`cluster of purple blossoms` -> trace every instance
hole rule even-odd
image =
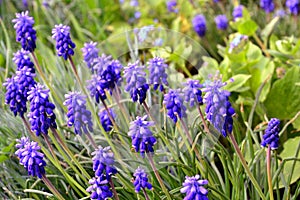
[[[47,135],[49,127],[50,128],[57,128],[56,121],[55,123],[56,116],[53,111],[55,109],[55,105],[49,101],[49,90],[47,89],[42,85],[38,83],[33,87],[32,87],[28,93],[28,99],[30,102],[30,113],[28,114],[29,120],[31,124],[31,130],[36,133],[37,137],[38,136],[42,133]]]
[[[177,6],[177,0],[168,0],[166,3],[168,11],[171,12],[178,13],[178,8],[176,8]]]
[[[103,69],[112,61],[112,56],[108,55],[108,56],[104,54],[101,54],[103,55],[97,57],[97,58],[94,59],[94,65],[92,69],[92,72],[96,72],[96,74],[101,74]]]
[[[235,7],[232,13],[232,15],[234,19],[235,22],[238,18],[242,18],[243,16],[243,6],[241,5],[239,5]]]
[[[229,101],[230,92],[221,89],[225,84],[218,80],[217,80],[212,83],[208,85],[207,86],[203,91],[207,92],[206,93],[204,97],[204,102],[206,105],[206,109],[205,111],[207,115],[207,118],[220,133],[226,138],[227,134],[232,132],[233,124],[233,120],[232,116],[236,113],[232,107],[230,102]]]
[[[110,118],[109,117],[107,110],[103,109],[105,110],[103,110],[98,113],[100,120],[102,126],[106,132],[108,132],[112,130],[113,126],[113,124]],[[113,109],[109,109],[110,116],[111,115],[114,119],[115,115],[113,111],[111,110]]]
[[[26,12],[16,13],[16,19],[13,19],[12,22],[15,23],[14,27],[16,31],[16,41],[21,43],[22,48],[27,51],[33,52],[36,47],[36,32],[33,28],[34,21],[33,17],[28,16],[28,11],[24,11]]]
[[[145,170],[139,167],[135,170],[135,171],[133,175],[135,177],[134,180],[133,184],[135,188],[135,192],[138,193],[139,193],[141,189],[146,189],[146,188],[150,190],[152,189],[152,185],[153,184],[149,183],[148,179],[148,175],[146,174]]]
[[[134,102],[139,101],[140,105],[141,104],[145,101],[146,97],[147,90],[149,89],[149,86],[146,80],[146,74],[143,70],[144,67],[139,65],[139,64],[138,60],[137,62],[131,64],[130,62],[126,68],[125,66],[124,75],[126,82],[125,91],[130,93],[131,97]]]
[[[26,66],[31,69],[31,72],[34,73],[35,73],[34,65],[29,56],[29,54],[30,52],[22,49],[20,50],[15,53],[14,54],[13,60],[14,62],[17,66],[17,70],[21,70],[24,66]]]
[[[101,78],[97,75],[92,75],[91,80],[87,81],[88,84],[87,87],[90,92],[91,97],[95,98],[96,102],[98,103],[101,101],[99,100],[104,101],[107,97],[105,91],[101,86]]]
[[[267,129],[265,130],[265,134],[263,136],[263,140],[261,144],[264,148],[265,147],[268,145],[270,146],[272,150],[278,148],[279,135],[280,127],[279,128],[280,123],[279,119],[275,118],[273,118],[269,121]]]
[[[215,21],[216,25],[219,30],[226,30],[228,27],[228,20],[226,16],[227,15],[219,15],[215,17]]]
[[[204,37],[206,33],[207,28],[206,25],[206,20],[204,16],[202,15],[197,15],[193,18],[192,23],[195,31],[200,37]]]
[[[178,120],[178,118],[180,119],[184,117],[186,117],[186,107],[184,106],[184,102],[181,91],[178,89],[179,90],[174,90],[170,89],[168,93],[164,95],[163,105],[164,104],[165,104],[167,111],[168,116],[172,119],[175,124]]]
[[[74,55],[74,50],[73,50],[76,46],[71,39],[70,34],[70,28],[71,27],[60,24],[59,25],[55,25],[55,28],[52,29],[52,39],[53,37],[56,41],[57,56],[61,56],[66,60],[67,60],[69,56]]]
[[[196,176],[190,177],[186,176],[186,179],[184,183],[183,184],[183,188],[180,189],[181,194],[182,193],[186,193],[186,195],[184,199],[182,200],[208,200],[207,193],[208,195],[208,190],[204,187],[203,186],[208,184],[208,181],[206,180],[199,180],[201,176],[197,175]]]
[[[287,0],[285,5],[286,5],[287,8],[288,6],[290,13],[292,13],[294,15],[298,15],[300,10],[300,1],[298,0]]]
[[[26,66],[25,66],[21,69],[16,71],[16,74],[15,79],[17,80],[19,88],[19,92],[20,90],[23,94],[25,98],[26,96],[27,98],[29,90],[33,87],[36,83],[34,79],[34,77],[37,75],[34,73],[32,73],[32,68],[30,68]]]
[[[108,181],[105,177],[106,176],[101,176],[99,177],[94,177],[88,181],[91,186],[90,186],[85,190],[88,192],[92,192],[90,196],[91,199],[100,200],[105,200],[113,197],[113,193],[110,191],[110,187],[108,185],[109,182]]]
[[[131,0],[130,5],[134,7],[140,6],[139,5],[139,4],[138,0]]]
[[[140,152],[140,153],[143,158],[145,153],[153,153],[154,151],[153,146],[154,146],[156,142],[156,138],[154,137],[152,132],[149,128],[149,127],[154,125],[154,122],[150,121],[146,121],[147,115],[146,115],[142,117],[137,116],[135,121],[130,122],[130,125],[128,134],[132,139],[132,146],[135,150],[136,152]]]
[[[116,85],[119,85],[122,79],[121,75],[121,71],[123,67],[121,63],[117,60],[113,60],[106,65],[100,70],[98,70],[98,75],[101,79],[101,87],[108,90],[112,93],[113,88],[114,89]]]
[[[203,87],[202,86],[199,82],[198,80],[194,80],[190,79],[184,84],[185,86],[183,90],[184,95],[185,99],[184,98],[185,102],[190,102],[190,107],[192,107],[196,104],[201,105],[203,104],[202,93],[201,89],[199,89]]]
[[[18,149],[15,153],[19,158],[20,164],[24,166],[24,168],[28,171],[28,175],[32,176],[36,176],[39,178],[43,178],[41,177],[45,174],[45,170],[44,167],[46,166],[46,162],[44,160],[44,154],[40,152],[39,152],[41,148],[39,147],[37,142],[31,142],[30,143],[29,138],[23,137],[21,139],[17,139],[18,144],[16,144],[16,148]]]
[[[260,0],[260,6],[264,11],[265,9],[265,12],[269,13],[274,11],[275,7],[273,0]]]
[[[100,50],[96,47],[98,43],[90,41],[92,42],[88,43],[85,43],[83,48],[81,49],[83,54],[84,60],[84,61],[87,65],[89,69],[93,69],[94,62],[95,62],[94,60],[98,57],[99,51]]]
[[[65,99],[64,105],[67,106],[68,110],[67,116],[68,118],[68,126],[74,126],[75,133],[82,135],[82,129],[84,133],[88,133],[88,131],[93,131],[93,125],[92,120],[91,113],[86,107],[86,96],[80,94],[82,93],[79,92],[69,92],[71,93],[65,95],[66,101]]]
[[[149,60],[148,64],[149,68],[149,84],[152,84],[154,88],[154,90],[157,90],[158,87],[160,87],[160,91],[163,91],[164,89],[164,85],[168,86],[167,76],[166,71],[165,71],[168,66],[163,58],[157,57],[154,58]]]

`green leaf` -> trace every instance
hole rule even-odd
[[[276,26],[280,18],[278,17],[276,17],[272,19],[262,31],[261,34],[261,36],[265,43],[268,39],[268,38]]]
[[[224,89],[229,91],[232,92],[232,91],[239,92],[239,91],[243,86],[251,77],[251,75],[241,74],[237,74],[239,75],[236,75],[232,77],[233,81],[233,83],[231,80],[225,81],[228,83],[224,88]]]
[[[8,157],[5,155],[0,155],[0,163],[4,162],[4,161],[8,160]]]
[[[245,21],[240,24],[239,24],[238,28],[238,32],[244,35],[250,36],[254,35],[257,29],[258,29],[258,25],[252,20],[250,19]]]
[[[300,92],[300,86],[297,85],[297,82],[300,82],[300,70],[299,66],[295,66],[288,70],[283,79],[278,80],[274,83],[268,96],[265,102],[266,109],[269,117],[274,117],[278,118],[282,120],[285,119],[289,119],[293,117],[300,109],[300,100],[299,96]]]
[[[218,68],[218,62],[214,59],[210,57],[203,56],[203,60],[204,62],[202,66],[201,67],[198,72],[199,74],[204,80],[208,78],[209,75],[214,74],[217,72]]]

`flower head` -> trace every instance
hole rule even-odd
[[[92,71],[93,73],[95,70],[96,74],[101,74],[103,70],[104,69],[105,69],[108,64],[112,61],[112,57],[109,55],[110,56],[106,56],[105,54],[101,54],[103,55],[97,57],[97,58],[94,59],[94,65]]]
[[[221,89],[225,84],[220,81],[221,80],[217,80],[212,83],[206,86],[206,88],[202,91],[206,92],[205,96],[204,97],[204,102],[206,105],[206,109],[205,111],[207,115],[207,119],[213,124],[217,131],[218,130],[226,138],[227,134],[232,132],[233,124],[233,120],[232,116],[236,113],[235,112],[230,103],[228,97],[230,96],[230,92]]]
[[[28,93],[28,92],[36,83],[34,79],[34,78],[36,75],[36,74],[32,72],[32,68],[30,68],[26,66],[25,66],[21,69],[16,71],[16,75],[15,78],[17,81],[19,86],[19,90],[23,93],[24,97],[26,97],[27,99]]]
[[[298,14],[300,10],[300,1],[298,0],[287,0],[285,6],[286,4],[286,6],[293,15],[298,15]]]
[[[215,17],[215,21],[216,25],[219,30],[226,30],[228,26],[228,20],[226,16],[227,15],[219,15]]]
[[[195,31],[200,37],[204,37],[206,33],[207,28],[206,25],[206,20],[204,16],[205,15],[197,15],[193,18],[192,23]]]
[[[235,7],[232,13],[232,15],[235,21],[236,20],[239,18],[242,18],[243,16],[243,6],[241,5],[239,5]]]
[[[16,19],[13,19],[12,22],[15,23],[14,27],[16,31],[16,41],[21,43],[22,48],[27,51],[33,52],[36,47],[36,32],[33,28],[34,21],[33,17],[28,16],[28,11],[24,11],[26,12],[16,13]]]
[[[90,197],[91,199],[100,200],[105,200],[113,197],[113,193],[111,192],[109,187],[108,185],[108,181],[105,177],[104,175],[103,175],[99,177],[95,177],[89,180],[89,184],[92,185],[88,187],[86,191],[88,192],[92,192]]]
[[[115,163],[114,154],[111,150],[110,146],[103,148],[101,146],[97,146],[99,147],[91,154],[95,157],[92,158],[93,162],[93,170],[95,171],[95,175],[99,177],[104,174],[108,181],[111,179],[111,176],[117,173],[117,170],[114,165]]]
[[[275,118],[273,118],[269,121],[267,129],[265,130],[265,134],[263,136],[263,140],[261,144],[264,148],[265,147],[268,145],[272,148],[270,149],[277,149],[279,145],[278,146],[279,136],[280,126],[279,128],[280,123],[279,119]]]
[[[28,114],[29,120],[31,124],[31,130],[36,133],[37,137],[38,136],[42,133],[47,135],[49,127],[50,128],[57,128],[56,121],[55,123],[56,116],[53,111],[55,109],[55,105],[49,101],[49,90],[47,89],[42,85],[38,83],[33,87],[32,87],[28,93],[28,99],[30,102],[30,113]]]
[[[131,0],[130,3],[131,6],[135,7],[139,6],[139,4],[138,0]]]
[[[137,116],[135,121],[130,122],[130,126],[128,134],[132,139],[132,146],[135,150],[136,152],[140,152],[140,153],[143,158],[145,153],[153,153],[154,151],[153,147],[156,142],[156,138],[154,137],[152,132],[149,128],[149,127],[154,125],[154,122],[150,121],[146,121],[147,115],[146,115],[142,117]]]
[[[121,75],[121,71],[123,67],[121,63],[117,60],[113,60],[108,63],[109,64],[104,65],[102,69],[100,70],[98,70],[98,75],[101,79],[101,86],[103,89],[107,89],[111,92],[116,87],[114,86],[119,85],[122,79]]]
[[[32,63],[30,58],[29,55],[30,52],[22,49],[20,50],[15,53],[14,54],[13,60],[14,62],[17,66],[17,70],[19,70],[23,68],[25,66],[26,66],[31,69],[31,72],[34,73],[35,73],[34,64]]]
[[[88,43],[85,43],[83,48],[81,49],[83,54],[84,60],[88,67],[88,68],[93,69],[94,62],[95,58],[97,58],[98,57],[99,49],[96,48],[97,44],[98,43],[90,41],[92,42]]]
[[[105,92],[105,88],[101,87],[103,86],[101,82],[101,77],[97,75],[92,75],[91,80],[87,81],[88,85],[87,87],[90,92],[91,97],[94,97],[97,103],[106,99],[107,97]]]
[[[178,118],[180,119],[184,117],[186,117],[186,108],[183,103],[183,99],[182,94],[180,90],[169,90],[169,92],[168,93],[164,95],[164,98],[163,103],[165,104],[168,111],[167,112],[168,116],[174,121],[175,124],[178,120]]]
[[[113,126],[113,124],[108,115],[107,109],[106,111],[105,109],[103,110],[98,113],[100,120],[102,126],[106,132],[108,132],[112,130]],[[113,109],[109,109],[110,114],[114,119],[115,114],[114,113],[112,110]]]
[[[135,170],[135,171],[133,175],[135,177],[134,180],[133,184],[134,184],[136,194],[137,193],[139,193],[141,189],[149,188],[147,189],[151,190],[152,188],[151,182],[150,184],[148,181],[148,176],[145,171],[145,170],[139,167]]]
[[[182,193],[186,193],[184,200],[196,200],[194,199],[201,200],[208,200],[207,193],[208,195],[208,192],[206,188],[202,186],[209,184],[207,180],[199,180],[201,176],[197,175],[196,176],[190,177],[186,176],[186,179],[184,183],[183,184],[183,188],[181,188],[180,192]]]
[[[269,13],[274,11],[275,6],[273,0],[260,0],[260,7],[265,10],[265,12]]]
[[[145,101],[146,97],[146,93],[149,88],[149,84],[148,86],[145,76],[146,78],[146,73],[143,71],[144,67],[139,65],[139,64],[138,60],[137,62],[131,64],[130,62],[126,68],[125,66],[124,75],[126,82],[125,91],[130,93],[131,97],[134,102],[139,101],[140,105],[141,104]]]
[[[166,3],[168,11],[171,12],[178,13],[178,8],[176,8],[177,4],[177,0],[168,0]]]
[[[284,18],[286,15],[286,13],[284,9],[280,9],[275,12],[275,17]]]
[[[24,93],[20,90],[19,89],[19,85],[15,79],[14,77],[10,78],[7,78],[4,84],[2,84],[6,87],[5,102],[8,106],[9,104],[10,109],[14,114],[16,117],[18,114],[22,117],[23,117],[27,110],[26,104],[27,100],[26,96],[24,96]]]
[[[67,116],[68,118],[68,126],[74,126],[75,133],[82,135],[82,129],[84,133],[88,133],[88,130],[93,132],[93,125],[92,120],[91,113],[86,107],[86,96],[80,94],[82,93],[79,92],[71,92],[65,95],[66,101],[65,99],[64,105],[67,106],[68,110]]]
[[[55,25],[55,28],[52,29],[52,39],[53,37],[56,41],[57,56],[61,56],[66,60],[67,60],[69,56],[74,55],[74,50],[73,50],[76,46],[71,39],[70,34],[70,28],[71,27],[60,24],[59,25]]]
[[[45,170],[44,167],[46,166],[46,162],[42,159],[44,159],[44,154],[40,152],[39,152],[41,148],[39,147],[37,142],[30,142],[28,138],[22,138],[16,142],[19,142],[16,146],[18,149],[15,154],[19,157],[20,161],[20,164],[24,166],[24,168],[28,171],[28,175],[33,176],[38,176],[40,179],[45,174]]]
[[[202,105],[203,103],[202,95],[202,91],[199,89],[203,87],[202,86],[199,82],[198,80],[194,80],[190,79],[184,84],[185,86],[185,88],[183,90],[185,99],[183,99],[187,102],[189,102],[191,107],[192,107],[195,105],[195,101],[198,104]]]
[[[149,68],[150,75],[149,76],[149,83],[153,85],[155,91],[159,87],[160,87],[160,91],[163,91],[164,89],[163,85],[168,85],[167,77],[167,73],[165,71],[168,66],[163,58],[157,57],[154,58],[149,60],[148,64]]]

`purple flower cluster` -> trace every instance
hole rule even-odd
[[[57,56],[61,56],[66,60],[67,60],[69,56],[74,55],[74,50],[73,50],[76,46],[71,39],[70,34],[70,28],[71,27],[60,24],[59,25],[55,25],[55,28],[52,29],[52,39],[53,37],[56,41]]]
[[[31,124],[31,130],[36,133],[37,137],[38,136],[42,133],[47,135],[49,127],[50,128],[57,128],[56,121],[55,123],[56,116],[53,111],[55,109],[55,105],[49,101],[49,90],[47,89],[42,85],[38,83],[33,87],[32,87],[28,93],[28,99],[30,102],[30,113],[28,114],[29,120]]]
[[[300,10],[300,1],[298,0],[287,0],[285,5],[286,5],[287,8],[288,6],[290,13],[292,13],[294,15],[298,15]]]
[[[139,167],[135,170],[135,171],[133,175],[135,177],[134,180],[133,184],[134,184],[136,194],[137,193],[139,193],[141,189],[145,189],[146,188],[150,190],[152,189],[152,187],[151,183],[148,182],[148,176],[145,171],[145,170]]]
[[[40,152],[39,152],[41,148],[39,147],[37,142],[30,142],[28,138],[24,137],[20,138],[22,139],[17,139],[18,144],[16,144],[16,148],[18,149],[15,153],[19,158],[20,164],[24,166],[24,168],[28,171],[28,175],[33,176],[38,176],[36,177],[41,178],[43,177],[41,176],[45,174],[45,170],[44,167],[46,166],[46,162],[44,160],[44,154]]]
[[[86,107],[86,96],[80,94],[82,93],[79,92],[69,92],[71,93],[65,95],[66,101],[65,99],[64,105],[67,106],[68,110],[67,116],[68,118],[68,126],[74,126],[75,133],[82,135],[82,129],[84,133],[88,133],[88,131],[93,131],[93,125],[92,120],[91,113]]]
[[[15,79],[16,79],[18,83],[19,91],[21,91],[22,92],[24,97],[27,97],[28,95],[29,90],[33,87],[36,83],[34,79],[35,75],[36,77],[35,73],[32,72],[32,68],[30,68],[26,66],[25,66],[21,69],[16,71],[16,74]]]
[[[265,130],[265,134],[263,136],[263,140],[261,144],[264,148],[265,147],[268,145],[270,146],[272,150],[278,148],[279,135],[280,127],[279,128],[280,123],[279,119],[275,118],[273,118],[269,121],[267,129]]]
[[[112,90],[116,87],[115,86],[119,84],[122,79],[121,75],[121,71],[123,67],[121,63],[117,60],[111,60],[106,66],[105,64],[101,70],[98,70],[98,75],[101,79],[101,88],[109,90],[112,94]]]
[[[149,73],[150,71],[149,78],[149,84],[152,84],[154,88],[154,90],[157,90],[158,87],[160,87],[160,91],[162,91],[164,90],[164,86],[162,85],[168,85],[167,76],[166,71],[165,71],[168,66],[163,58],[157,57],[154,58],[149,60],[148,64],[149,68]]]
[[[154,146],[156,142],[156,138],[154,137],[152,132],[149,128],[149,127],[154,125],[154,122],[150,121],[146,121],[147,115],[146,115],[142,117],[137,116],[135,121],[130,122],[130,126],[128,134],[132,139],[132,146],[135,150],[136,152],[140,152],[140,153],[143,158],[145,153],[153,153],[154,151],[153,146]]]
[[[275,7],[273,0],[260,0],[260,7],[265,10],[265,12],[269,13],[274,11]]]
[[[219,30],[226,30],[228,27],[228,20],[226,16],[227,15],[219,15],[215,17],[215,21],[216,25]]]
[[[204,37],[206,33],[207,28],[206,25],[206,20],[204,16],[202,15],[197,15],[193,18],[192,23],[195,31],[200,37]]]
[[[109,187],[108,184],[108,180],[104,177],[106,176],[101,176],[99,177],[93,177],[93,178],[89,180],[89,184],[92,185],[88,187],[86,191],[88,192],[92,192],[92,194],[90,196],[91,199],[100,200],[105,200],[113,197],[113,193],[111,192]]]
[[[166,3],[168,11],[171,12],[178,13],[178,8],[176,8],[177,6],[177,0],[168,0]]]
[[[167,109],[167,113],[168,115],[173,121],[175,124],[178,120],[178,118],[180,119],[184,117],[186,117],[186,107],[184,106],[182,94],[180,90],[174,90],[170,89],[168,93],[164,95],[163,105],[164,103]]]
[[[207,193],[208,195],[208,190],[204,187],[203,186],[208,184],[208,181],[206,180],[199,180],[201,176],[197,175],[196,176],[190,177],[186,176],[186,179],[183,184],[183,188],[180,189],[181,194],[182,193],[186,193],[186,195],[184,199],[182,200],[208,200]]]
[[[105,109],[103,110],[98,113],[100,120],[102,126],[106,132],[108,132],[112,130],[113,126],[113,124],[108,115],[107,109],[106,111]],[[111,110],[113,109],[109,109],[109,112],[112,117],[116,116],[115,115],[113,111]]]
[[[241,5],[239,5],[235,7],[232,13],[232,15],[234,19],[235,22],[238,18],[242,18],[243,16],[243,6]]]
[[[103,55],[97,57],[97,58],[94,59],[94,65],[92,69],[92,72],[96,71],[96,74],[101,74],[103,69],[106,68],[107,64],[108,66],[111,61],[112,61],[112,57],[110,55],[108,56],[104,54],[101,54]]]
[[[22,48],[27,51],[33,52],[36,47],[36,32],[33,28],[34,21],[33,17],[28,16],[28,11],[24,11],[26,12],[16,13],[16,19],[13,19],[12,22],[15,23],[14,27],[16,31],[16,41],[21,43]]]
[[[92,75],[91,80],[87,81],[88,84],[87,87],[90,92],[91,97],[95,98],[96,102],[98,103],[101,101],[99,100],[104,101],[107,97],[105,91],[102,87],[101,82],[101,78],[97,75]]]
[[[34,65],[29,56],[29,54],[30,52],[22,49],[20,50],[15,53],[14,54],[13,60],[14,62],[17,66],[17,70],[21,70],[24,66],[26,66],[31,69],[31,72],[34,73],[35,73]]]
[[[83,54],[84,60],[88,67],[88,68],[93,69],[94,62],[95,62],[94,60],[98,57],[99,51],[96,46],[98,45],[96,44],[98,43],[90,41],[92,42],[88,43],[85,43],[83,48],[81,49]]]
[[[190,103],[190,107],[192,107],[196,104],[195,103],[199,105],[199,104],[201,105],[203,104],[202,93],[201,89],[199,89],[203,87],[202,86],[199,82],[198,80],[194,80],[190,79],[184,84],[185,86],[185,88],[183,90],[185,99],[185,102],[189,102]]]

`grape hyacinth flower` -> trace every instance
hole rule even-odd
[[[232,51],[236,52],[239,52],[244,46],[248,39],[248,36],[239,34],[237,35],[236,35],[232,41],[231,41],[229,50],[227,51],[230,53],[234,52]]]
[[[242,18],[243,16],[243,6],[241,5],[239,5],[235,7],[232,13],[232,15],[234,19],[235,22],[238,18]]]
[[[22,48],[27,51],[33,52],[36,47],[36,32],[33,28],[34,21],[33,17],[28,16],[28,11],[24,11],[26,12],[16,13],[16,19],[13,19],[12,22],[15,23],[14,28],[16,31],[16,41],[20,43],[21,43]]]
[[[114,154],[111,150],[111,147],[109,146],[103,148],[100,146],[98,146],[98,147],[91,155],[95,156],[92,158],[93,162],[93,171],[95,171],[95,175],[99,177],[105,175],[105,176],[108,182],[109,181],[111,180],[111,176],[117,173],[117,170],[114,165],[115,163]]]
[[[51,128],[57,128],[56,121],[55,123],[56,116],[53,111],[55,109],[55,105],[49,101],[49,89],[45,89],[45,87],[39,83],[32,87],[28,93],[28,99],[30,102],[30,113],[28,114],[30,125],[31,123],[31,129],[38,137],[41,133],[46,134],[48,134],[48,129]]]
[[[284,18],[286,15],[286,13],[284,9],[280,9],[275,12],[275,17]]]
[[[170,89],[168,93],[164,95],[163,105],[164,103],[166,106],[168,116],[172,119],[175,124],[178,120],[178,118],[180,119],[184,117],[186,117],[186,107],[184,106],[182,94],[180,90],[179,89],[175,90]]]
[[[98,57],[99,49],[96,48],[97,44],[98,43],[90,41],[92,42],[88,43],[84,43],[84,47],[81,50],[83,54],[84,60],[87,65],[89,69],[93,69],[94,62],[95,58],[97,58]]]
[[[206,180],[199,180],[201,176],[197,175],[196,176],[190,177],[186,176],[186,178],[183,184],[183,188],[180,189],[181,194],[182,193],[186,193],[186,195],[184,199],[182,200],[208,200],[207,193],[208,195],[208,190],[204,187],[203,186],[208,184],[208,181]]]
[[[135,177],[133,183],[135,188],[135,192],[138,193],[139,193],[141,189],[146,189],[146,188],[150,190],[152,189],[152,184],[148,182],[148,176],[145,171],[145,170],[140,167],[138,167],[135,171],[133,175]]]
[[[300,8],[300,1],[298,0],[287,0],[285,6],[286,4],[286,6],[293,15],[298,15]]]
[[[177,0],[168,0],[166,3],[168,11],[171,12],[178,13],[178,8],[176,8],[177,6]]]
[[[279,136],[280,127],[279,129],[280,122],[279,119],[275,118],[273,118],[269,121],[267,129],[265,130],[265,134],[263,136],[263,140],[261,144],[264,148],[265,147],[268,145],[270,146],[272,150],[277,149],[279,145],[278,146]]]
[[[74,50],[73,50],[76,46],[71,39],[70,34],[70,28],[71,27],[60,24],[59,25],[55,25],[55,28],[52,29],[52,39],[53,37],[56,41],[57,56],[61,56],[66,60],[67,60],[69,56],[74,55]]]
[[[32,141],[30,142],[28,138],[21,138],[21,140],[17,140],[17,142],[20,142],[15,146],[20,149],[18,149],[15,154],[19,156],[20,162],[20,164],[24,166],[24,168],[28,171],[28,175],[33,176],[38,176],[36,177],[41,178],[43,177],[41,176],[45,174],[45,170],[44,167],[46,166],[46,162],[44,160],[44,154],[38,151],[41,149],[37,142]],[[26,141],[27,139],[27,143],[25,143]]]
[[[145,101],[146,97],[147,90],[149,89],[149,84],[148,86],[145,76],[146,78],[146,73],[143,71],[144,67],[145,66],[139,66],[139,62],[138,61],[136,62],[131,64],[130,62],[126,68],[125,66],[124,75],[126,82],[125,91],[130,93],[131,97],[134,102],[139,101],[140,105],[141,104]]]
[[[160,85],[160,91],[162,91],[164,90],[164,86],[162,85],[168,85],[167,77],[167,73],[165,71],[168,66],[163,58],[157,57],[154,58],[149,60],[148,64],[149,68],[150,75],[149,76],[149,84],[152,84],[155,91]]]
[[[67,106],[68,110],[67,116],[68,118],[68,126],[74,126],[75,134],[77,134],[81,135],[83,130],[84,133],[88,133],[88,131],[93,131],[93,125],[92,120],[91,113],[86,107],[86,96],[81,94],[80,92],[71,92],[65,95],[66,101],[65,99],[64,105]]]
[[[101,80],[100,84],[103,89],[106,89],[110,91],[111,94],[112,92],[112,91],[115,87],[115,86],[120,84],[122,79],[121,75],[121,71],[123,67],[121,63],[117,60],[113,60],[108,63],[109,64],[104,65],[102,69],[100,70],[98,70],[98,76],[99,76]]]
[[[136,11],[134,14],[134,18],[137,19],[139,19],[141,16],[141,12],[140,11]]]
[[[96,102],[98,103],[101,101],[99,100],[104,101],[107,97],[104,88],[102,86],[101,81],[101,77],[100,77],[97,75],[92,75],[91,80],[87,81],[88,85],[87,87],[90,92],[91,97],[95,98]]]
[[[269,13],[274,11],[275,7],[273,0],[260,0],[260,7],[264,10],[265,10],[266,13]]]
[[[148,38],[148,34],[155,29],[154,26],[155,25],[150,25],[148,26],[144,26],[140,28],[136,28],[134,29],[134,33],[137,35],[138,39],[139,42],[142,43]]]
[[[195,31],[200,37],[204,37],[206,33],[207,28],[206,25],[206,20],[204,16],[202,15],[197,15],[193,18],[192,23]]]
[[[131,0],[130,5],[134,7],[140,6],[139,5],[139,4],[138,0]]]
[[[204,102],[206,105],[206,109],[205,111],[207,115],[207,118],[220,133],[226,138],[227,134],[232,132],[233,124],[233,120],[232,116],[236,113],[232,107],[230,102],[229,101],[230,92],[220,89],[226,84],[219,81],[221,80],[217,80],[212,83],[206,86],[206,88],[202,91],[206,92],[205,96],[204,97]]]
[[[226,16],[227,15],[219,15],[215,17],[215,21],[216,25],[219,30],[226,30],[228,27],[228,20]]]
[[[29,56],[29,54],[30,52],[23,49],[20,50],[13,54],[14,55],[13,59],[12,59],[17,66],[17,70],[21,70],[24,66],[26,66],[31,69],[31,72],[34,73],[35,73],[34,65]]]
[[[16,116],[19,114],[22,118],[27,111],[26,103],[27,101],[26,95],[25,97],[24,94],[20,89],[19,91],[19,86],[17,82],[14,77],[10,78],[7,78],[4,84],[2,84],[6,87],[5,102],[8,106],[9,104],[10,109],[14,114]]]
[[[108,55],[108,56],[104,54],[101,54],[103,55],[97,57],[97,58],[94,59],[94,65],[92,69],[92,72],[96,72],[96,74],[101,74],[103,70],[104,69],[105,69],[108,64],[109,66],[109,64],[112,60],[112,56]]]
[[[90,186],[85,190],[88,192],[92,192],[90,197],[91,199],[100,200],[105,200],[113,197],[113,193],[110,191],[110,187],[108,185],[108,181],[103,174],[99,177],[94,177],[88,181],[91,186]]]
[[[184,84],[185,86],[185,88],[183,90],[185,99],[185,102],[189,102],[190,103],[190,107],[192,107],[195,105],[195,101],[198,105],[203,105],[202,92],[200,88],[202,88],[202,86],[199,82],[198,80],[194,80],[190,79]]]
[[[149,128],[149,127],[154,125],[154,122],[150,121],[146,121],[147,115],[146,115],[142,117],[137,116],[135,121],[130,122],[130,125],[128,134],[132,139],[132,146],[135,150],[136,152],[140,152],[140,153],[143,158],[145,153],[153,153],[154,151],[153,146],[154,146],[156,142],[156,138],[154,137],[152,132]]]
[[[23,93],[23,96],[27,98],[28,97],[28,93],[29,91],[36,83],[34,79],[34,77],[37,75],[34,73],[32,73],[32,68],[27,68],[29,67],[25,66],[23,68],[17,71],[16,70],[16,74],[15,78],[17,81],[19,86],[19,90]]]
[[[107,110],[103,109],[105,110],[102,110],[98,113],[100,120],[102,126],[106,132],[108,132],[112,130],[113,126],[113,124],[108,115],[108,114]],[[115,115],[113,111],[111,110],[113,109],[109,109],[110,114],[114,119],[115,117]]]

